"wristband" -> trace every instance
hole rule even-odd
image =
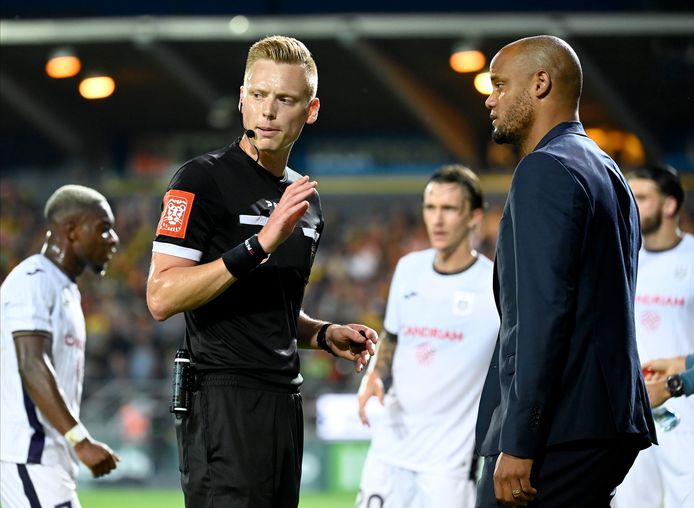
[[[263,249],[258,240],[257,235],[253,235],[242,243],[227,251],[222,255],[222,259],[228,271],[238,279],[244,277],[266,259],[268,255]]]
[[[317,337],[317,345],[323,350],[328,352],[334,356],[337,356],[327,343],[326,334],[327,328],[334,324],[329,322],[325,322],[321,327],[318,332]]]
[[[64,434],[65,438],[71,446],[75,446],[82,441],[90,437],[89,433],[82,423],[78,423]]]

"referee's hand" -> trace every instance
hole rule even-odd
[[[291,184],[285,189],[281,198],[277,205],[270,215],[268,221],[258,234],[258,241],[265,252],[269,254],[273,252],[290,236],[299,220],[309,208],[309,203],[307,199],[315,195],[317,183],[309,180],[309,176],[303,176]]]
[[[338,356],[356,363],[355,372],[360,373],[366,367],[371,356],[375,355],[375,345],[378,341],[378,335],[374,330],[366,326],[358,324],[348,324],[344,325],[332,325],[327,328],[326,333],[326,341],[330,346],[333,352]]]

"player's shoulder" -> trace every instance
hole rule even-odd
[[[48,258],[40,254],[35,254],[25,259],[16,266],[8,275],[2,284],[3,300],[10,294],[21,292],[23,293],[34,288],[39,291],[49,291],[52,286],[54,286],[57,280],[57,269]]]
[[[690,253],[694,253],[694,235],[685,232],[679,246],[683,252]]]
[[[480,270],[491,272],[493,271],[494,263],[493,261],[483,254],[478,253],[478,258],[475,264]]]
[[[398,262],[398,269],[405,269],[420,270],[432,267],[435,256],[435,250],[432,248],[410,252],[401,257]]]

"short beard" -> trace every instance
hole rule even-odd
[[[650,217],[646,218],[642,217],[641,220],[641,231],[643,236],[647,236],[651,234],[656,233],[660,228],[662,224],[662,213],[658,212]]]
[[[534,121],[534,111],[532,105],[532,101],[529,94],[526,92],[518,96],[506,114],[505,124],[494,129],[492,136],[493,141],[499,144],[509,144],[514,146],[520,148],[525,140],[528,132]]]

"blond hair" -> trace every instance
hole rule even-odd
[[[300,41],[294,38],[285,36],[273,35],[264,38],[253,44],[249,50],[246,62],[244,77],[244,85],[247,85],[250,78],[251,67],[259,60],[267,59],[277,63],[297,64],[301,65],[305,68],[308,95],[311,100],[316,97],[318,82],[318,78],[317,67],[311,54],[305,45]]]
[[[65,218],[94,208],[102,203],[108,203],[105,197],[97,191],[91,188],[80,185],[69,184],[61,187],[54,192],[47,201],[44,210],[44,217],[49,225],[57,224]]]

